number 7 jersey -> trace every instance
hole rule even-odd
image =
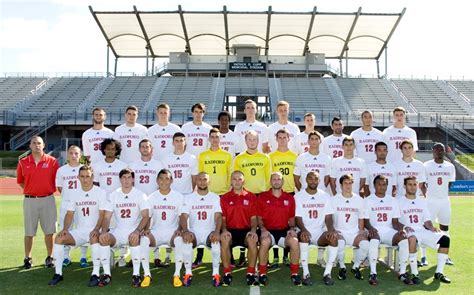
[[[359,220],[364,218],[364,205],[363,200],[360,196],[353,193],[351,198],[347,198],[343,197],[342,194],[338,193],[332,199],[332,204],[334,212],[334,226],[336,230],[341,231],[355,231],[359,230],[358,224]]]

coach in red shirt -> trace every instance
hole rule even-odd
[[[33,240],[36,233],[39,221],[42,229],[45,235],[45,242],[47,250],[47,257],[45,260],[46,267],[53,267],[53,261],[52,257],[53,235],[56,230],[56,219],[57,217],[55,200],[53,195],[56,190],[55,181],[56,173],[59,167],[58,161],[55,158],[44,153],[45,144],[42,138],[38,136],[33,136],[30,143],[31,154],[21,159],[17,166],[17,183],[22,187],[25,196],[23,204],[25,233],[24,242],[25,251],[24,268],[28,269],[32,267],[32,260],[31,256]]]
[[[259,281],[260,285],[266,285],[268,281],[267,275],[268,251],[270,247],[276,245],[286,248],[290,248],[290,267],[291,279],[294,284],[298,286],[302,284],[301,278],[298,273],[299,269],[299,259],[300,255],[297,234],[295,230],[295,204],[294,197],[290,194],[283,191],[283,175],[279,172],[274,172],[271,176],[271,190],[261,193],[258,198],[258,225],[261,232],[259,254]]]

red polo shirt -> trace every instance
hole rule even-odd
[[[53,157],[44,153],[37,165],[31,153],[19,161],[17,168],[17,184],[24,184],[24,195],[43,196],[47,196],[53,194],[56,190],[55,181],[56,173],[59,167],[58,161]]]
[[[278,198],[273,195],[271,189],[258,195],[258,216],[262,217],[263,223],[265,228],[269,230],[283,230],[289,227],[288,223],[289,219],[295,217],[295,204],[294,197],[290,194],[282,191],[282,195]]]
[[[251,220],[250,222],[252,216],[257,216],[257,197],[253,193],[243,190],[241,194],[236,194],[234,191],[230,191],[223,195],[220,200],[223,217],[227,218],[226,219],[226,227],[229,229],[251,229]]]

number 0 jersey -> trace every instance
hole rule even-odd
[[[251,154],[244,152],[237,156],[234,160],[234,171],[239,170],[243,172],[245,179],[244,188],[252,193],[257,194],[268,190],[269,186],[270,178],[271,165],[269,157],[265,154],[258,152]]]

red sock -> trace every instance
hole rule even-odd
[[[260,264],[259,267],[259,274],[262,275],[266,275],[267,273],[267,266],[265,263],[264,265]]]
[[[290,271],[291,275],[296,274],[298,274],[299,270],[299,264],[290,264]]]
[[[247,269],[247,273],[250,274],[254,274],[255,272],[255,267],[252,267],[248,266]]]
[[[224,274],[227,274],[232,272],[232,268],[230,266],[228,267],[224,267]]]

